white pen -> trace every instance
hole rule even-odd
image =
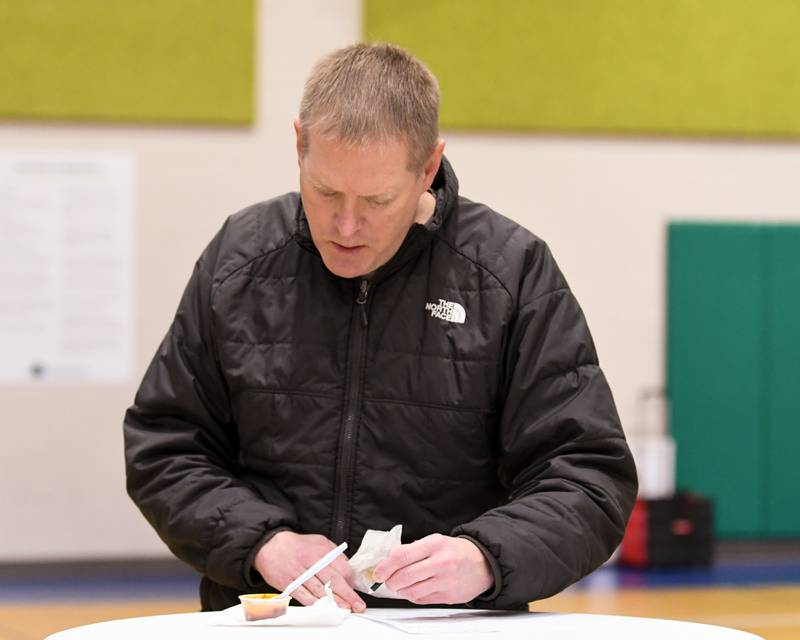
[[[293,581],[282,591],[281,596],[289,595],[307,580],[330,564],[348,548],[347,542],[344,542],[337,547],[329,552],[305,571],[297,578]]]

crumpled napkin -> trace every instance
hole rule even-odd
[[[326,595],[319,599],[310,606],[289,606],[286,613],[281,617],[252,621],[246,621],[242,605],[236,605],[220,612],[212,624],[219,626],[339,626],[350,613],[347,609],[340,608],[336,603],[329,583],[325,583],[324,587]]]
[[[393,549],[401,544],[402,524],[397,524],[390,531],[367,530],[356,553],[348,560],[355,574],[355,589],[377,597],[395,599],[403,599],[401,596],[384,585],[373,591],[371,587],[376,582],[372,573],[374,569]]]

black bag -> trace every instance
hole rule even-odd
[[[713,510],[711,502],[705,497],[688,493],[678,493],[673,498],[652,500],[638,499],[635,505],[621,546],[620,565],[643,568],[707,566],[712,563],[714,542],[713,527]]]

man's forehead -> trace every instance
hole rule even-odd
[[[320,133],[313,130],[304,132],[305,142],[305,148],[307,152],[314,148],[331,149],[338,153],[363,154],[372,157],[376,161],[386,160],[395,161],[401,157],[407,160],[410,156],[410,146],[408,141],[404,136],[390,135],[375,137],[363,137],[356,139],[352,139],[337,132]]]
[[[414,174],[408,170],[408,157],[407,146],[404,142],[396,140],[370,142],[362,144],[343,142],[335,138],[319,138],[310,139],[306,154],[305,169],[310,180],[318,186],[340,190],[348,183],[357,183],[360,191],[364,191],[366,195],[377,195],[398,190]]]
[[[365,181],[360,184],[355,184],[344,182],[334,179],[330,181],[320,180],[311,177],[311,181],[314,187],[322,191],[332,191],[337,193],[344,192],[354,192],[356,196],[363,198],[384,198],[395,197],[402,189],[386,182],[367,182]]]

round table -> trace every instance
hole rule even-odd
[[[191,613],[143,617],[110,621],[69,629],[49,636],[47,640],[96,640],[101,638],[119,640],[219,640],[284,639],[315,638],[359,640],[424,637],[470,639],[485,639],[494,637],[506,639],[573,640],[590,638],[597,640],[760,640],[758,636],[743,631],[702,624],[656,619],[600,615],[481,611],[472,609],[373,609],[364,614],[350,614],[340,626],[326,627],[235,626],[221,618],[219,613]]]

